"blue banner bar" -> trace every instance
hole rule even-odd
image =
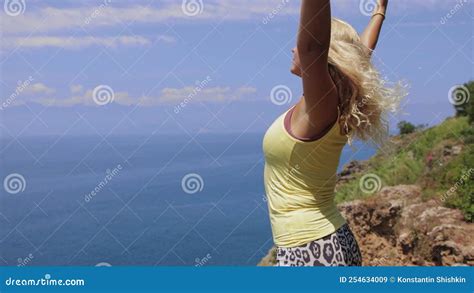
[[[444,292],[474,292],[474,269],[470,267],[352,267],[290,268],[258,267],[94,267],[1,267],[0,271],[1,281],[0,292],[55,292],[64,291],[87,292],[271,292],[381,292]]]

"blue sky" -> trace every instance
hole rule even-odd
[[[1,12],[1,39],[0,52],[1,80],[0,87],[2,103],[0,123],[2,137],[15,137],[33,135],[104,135],[178,133],[194,134],[211,132],[226,133],[264,132],[271,122],[300,98],[301,81],[289,73],[291,50],[295,43],[300,1],[253,1],[249,0],[195,1],[39,1],[5,0]],[[451,87],[473,79],[473,25],[474,7],[472,0],[392,0],[374,62],[389,81],[406,80],[410,85],[410,93],[404,107],[404,115],[393,117],[392,126],[400,119],[417,123],[438,124],[455,112],[448,98]],[[371,0],[354,1],[334,0],[333,14],[351,23],[360,32],[368,21],[366,10],[371,4]],[[270,97],[273,88],[282,85],[292,91],[286,103],[273,103]]]

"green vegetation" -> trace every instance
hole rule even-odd
[[[413,133],[416,129],[416,128],[412,123],[405,121],[400,121],[397,125],[398,128],[401,135]]]
[[[405,121],[400,121],[397,125],[400,135],[403,135],[410,134],[416,131],[420,131],[426,128],[428,126],[425,124],[420,124],[416,126],[409,122]]]
[[[381,149],[376,156],[372,157],[368,162],[368,170],[355,175],[355,180],[350,181],[338,187],[335,201],[339,202],[367,197],[373,194],[363,192],[364,188],[359,187],[363,175],[371,174],[380,179],[379,187],[403,184],[418,184],[423,191],[423,199],[436,199],[448,206],[461,209],[467,221],[474,221],[474,152],[472,145],[474,138],[473,126],[466,115],[459,115],[459,117],[449,118],[439,125],[434,127],[401,136],[393,137],[391,146]]]
[[[474,81],[471,81],[453,90],[451,99],[454,105],[456,112],[456,116],[467,116],[470,123],[474,123]]]
[[[474,222],[474,151],[472,145],[468,148],[457,157],[446,165],[446,170],[439,169],[430,176],[433,180],[438,180],[441,187],[447,188],[442,197],[447,206],[461,209],[464,213],[467,221]]]

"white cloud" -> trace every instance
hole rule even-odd
[[[80,49],[93,46],[102,45],[108,47],[115,48],[121,46],[138,46],[149,45],[153,43],[153,41],[144,37],[138,36],[101,37],[94,37],[90,36],[82,37],[68,37],[46,36],[34,36],[30,37],[8,37],[2,38],[2,48],[10,49],[18,47],[27,48],[60,47],[58,48],[73,49]],[[169,36],[158,36],[156,40],[169,43],[174,42],[174,38]]]
[[[76,94],[77,94],[83,91],[83,86],[81,85],[71,85],[70,88],[71,93]]]
[[[246,87],[242,87],[234,90],[228,87],[221,87],[205,88],[195,94],[195,87],[185,87],[180,89],[172,88],[166,88],[162,90],[159,99],[158,98],[159,103],[168,103],[172,104],[179,103],[183,101],[187,98],[193,100],[203,102],[224,102],[234,100],[240,100],[247,95],[257,92],[255,88]],[[145,104],[143,105],[156,102],[146,97],[140,100],[140,104]]]
[[[148,96],[134,97],[127,92],[114,92],[113,97],[113,102],[117,104],[126,106],[135,105],[142,107],[147,107],[163,105],[176,105],[180,103],[221,103],[239,100],[241,101],[246,100],[250,101],[257,90],[252,87],[241,87],[233,89],[229,87],[215,87],[203,88],[196,92],[196,87],[189,86],[181,88],[164,88],[158,96]],[[21,103],[30,102],[38,103],[45,106],[64,107],[69,107],[78,105],[91,106],[97,106],[93,98],[93,88],[84,92],[82,85],[75,85],[70,87],[72,96],[65,98],[58,98],[53,96],[51,91],[47,90],[38,91],[34,98],[22,99]],[[43,85],[42,88],[48,88]]]
[[[136,4],[139,0],[132,6],[127,2],[114,1],[104,6],[91,5],[68,8],[44,7],[29,7],[24,14],[13,17],[2,15],[2,30],[4,34],[21,33],[41,33],[83,28],[86,32],[97,27],[127,26],[131,23],[141,24],[146,23],[166,23],[172,20],[186,20],[191,22],[202,21],[218,21],[222,18],[227,21],[235,21],[253,19],[259,19],[276,11],[279,16],[292,15],[296,17],[299,13],[299,6],[302,1],[290,1],[286,3],[276,0],[208,0],[203,2],[202,12],[194,16],[188,16],[183,11],[181,1],[162,1],[161,7]],[[436,10],[450,8],[458,2],[453,0],[398,0],[390,2],[390,9],[395,12]],[[340,10],[359,15],[359,1],[335,0],[333,4],[334,8]],[[367,2],[376,0],[363,0]],[[28,5],[34,6],[33,2]]]
[[[296,21],[300,12],[300,1],[290,1],[286,3],[281,0],[209,0],[203,1],[202,12],[194,16],[190,16],[183,12],[181,1],[171,1],[167,0],[159,1],[159,7],[155,4],[149,6],[149,1],[126,1],[116,0],[112,1],[104,0],[103,5],[82,5],[71,7],[58,7],[38,5],[34,2],[28,2],[26,12],[14,17],[6,15],[5,11],[1,11],[1,36],[0,52],[10,50],[17,47],[30,48],[56,47],[68,49],[80,49],[93,46],[101,45],[114,48],[121,46],[142,46],[158,41],[169,43],[177,42],[174,37],[163,35],[151,37],[133,35],[129,36],[103,36],[99,37],[87,36],[94,30],[118,27],[122,32],[122,28],[137,25],[146,25],[167,24],[172,21],[184,22],[194,26],[197,22],[240,21],[254,20],[261,21],[269,17],[284,19],[290,16]],[[434,11],[449,12],[460,0],[398,0],[390,2],[390,15]],[[363,1],[372,3],[376,0],[332,0],[335,14],[352,15],[361,15],[359,3]],[[426,19],[424,23],[410,23],[406,26],[426,25]],[[58,32],[63,35],[51,35]]]
[[[142,5],[126,6],[121,6],[114,7],[113,3],[102,9],[97,13],[97,6],[84,6],[72,8],[65,8],[47,7],[34,10],[29,10],[23,14],[15,17],[2,17],[2,29],[5,34],[32,32],[51,32],[63,30],[83,28],[87,31],[97,27],[126,26],[132,23],[164,23],[174,19],[194,21],[210,20],[215,21],[223,17],[228,21],[237,20],[249,19],[256,16],[261,16],[270,13],[280,1],[251,1],[247,0],[245,1],[203,1],[204,5],[201,13],[195,16],[189,16],[184,13],[182,8],[181,1],[174,1],[160,7],[146,6]],[[298,6],[288,4],[281,12],[282,15],[289,14],[296,14],[298,11]]]
[[[48,87],[42,83],[34,83],[25,88],[26,89],[22,92],[25,94],[51,94],[55,92],[55,89]]]
[[[77,94],[72,96],[68,98],[40,97],[31,100],[28,102],[34,102],[45,106],[54,107],[68,107],[81,105],[86,106],[97,106],[93,98],[93,90],[89,90],[81,95]],[[133,105],[136,101],[130,97],[128,93],[124,92],[115,92],[114,95],[114,102],[118,104],[125,105]]]

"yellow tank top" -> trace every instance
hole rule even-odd
[[[347,141],[347,137],[340,134],[340,127],[337,121],[324,136],[314,141],[302,141],[290,135],[284,125],[284,118],[288,110],[277,118],[265,133],[263,140],[263,150],[265,158],[264,175],[264,182],[274,243],[281,247],[293,247],[302,245],[330,234],[335,231],[346,222],[337,209],[334,200],[334,190],[336,183],[336,174],[342,150]],[[338,109],[338,122],[340,114]]]

